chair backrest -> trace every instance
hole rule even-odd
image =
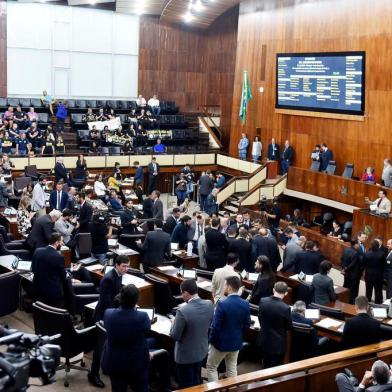
[[[213,275],[213,271],[208,271],[200,269],[194,268],[198,277],[201,277],[210,280],[212,280]]]
[[[312,301],[312,295],[311,286],[302,281],[299,281],[298,291],[299,299],[305,302],[306,305],[310,304]]]
[[[75,252],[76,252],[78,258],[81,258],[85,256],[90,256],[92,247],[91,233],[78,233],[75,238],[76,244]]]
[[[131,109],[137,109],[137,106],[136,101],[128,101],[128,108]]]
[[[323,221],[326,222],[333,221],[334,217],[333,213],[329,212],[325,212],[323,215]]]
[[[30,98],[22,98],[18,101],[20,101],[20,105],[25,108],[29,108],[31,104],[31,102]]]
[[[6,98],[0,98],[0,107],[2,108],[6,108],[7,106],[7,102]]]
[[[0,318],[14,312],[17,310],[19,301],[20,283],[20,274],[16,271],[12,271],[0,275]]]
[[[117,101],[117,107],[118,109],[127,110],[128,108],[128,101]]]
[[[308,307],[314,309],[318,309],[320,310],[320,314],[322,315],[340,320],[345,320],[345,318],[344,314],[340,309],[336,309],[321,305],[315,303],[311,303]]]
[[[73,113],[75,114],[71,114],[72,122],[77,123],[81,123],[83,118],[83,114],[79,113]]]
[[[313,357],[316,351],[316,344],[314,327],[309,325],[295,322],[292,323],[291,337],[290,362],[298,361]]]
[[[120,155],[121,153],[121,147],[116,146],[114,147],[109,147],[109,151],[110,155]]]
[[[105,108],[106,106],[106,100],[97,100],[96,103],[98,108]]]
[[[32,181],[31,177],[25,177],[21,176],[23,177],[15,177],[14,180],[14,189],[17,191],[22,191],[28,184],[32,183]]]
[[[154,285],[154,302],[157,313],[164,314],[169,314],[172,310],[174,305],[174,301],[171,289],[168,281],[159,278],[155,276],[150,274],[145,274],[145,280]]]
[[[38,108],[42,107],[42,103],[40,99],[36,98],[32,98],[31,100],[31,104],[34,108]]]
[[[320,167],[320,162],[318,161],[312,161],[310,168],[311,172],[312,171],[318,172]]]
[[[254,304],[249,303],[250,311],[251,315],[255,315],[258,316],[259,312],[259,306]]]
[[[86,103],[88,108],[89,108],[93,109],[97,107],[97,101],[95,100],[88,100]]]
[[[19,105],[19,98],[8,98],[7,101],[8,106],[12,106],[14,107]]]
[[[128,273],[135,276],[142,278],[144,278],[145,274],[140,271],[139,269],[133,268],[128,268],[127,273]]]
[[[25,166],[25,176],[30,177],[36,177],[38,174],[37,166],[35,165],[28,165],[30,166]]]
[[[329,161],[329,162],[325,171],[327,173],[333,175],[335,173],[336,169],[336,161]]]
[[[101,358],[103,350],[107,335],[107,332],[105,328],[104,329],[103,321],[100,321],[96,323],[96,329],[97,341],[96,348],[98,356],[98,358]]]
[[[76,100],[76,106],[81,109],[85,109],[87,106],[86,101],[84,100]]]
[[[68,100],[67,101],[67,105],[69,109],[71,109],[75,108],[76,104],[75,100],[71,99],[70,99]]]
[[[352,178],[353,177],[354,169],[354,164],[350,163],[346,163],[346,164],[345,168],[342,174],[342,177],[348,178]]]
[[[107,147],[100,147],[100,150],[101,154],[109,154],[109,148]]]
[[[44,122],[48,122],[49,118],[49,114],[47,113],[39,113],[38,115],[39,121]]]

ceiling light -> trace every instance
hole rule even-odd
[[[135,13],[136,14],[140,16],[141,15],[144,13],[144,9],[142,8],[140,8],[136,10]]]
[[[89,0],[89,4],[91,5],[95,5],[96,3],[96,1],[94,0]]]
[[[183,18],[186,23],[187,23],[191,22],[194,18],[194,17],[189,11],[185,14],[184,14]]]
[[[201,12],[204,8],[203,4],[202,4],[201,0],[197,0],[195,1],[197,2],[193,3],[193,7],[192,7],[194,11],[199,12]]]

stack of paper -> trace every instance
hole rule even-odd
[[[372,308],[374,318],[378,319],[382,319],[387,318],[387,309],[385,308]]]
[[[206,280],[206,281],[197,282],[197,286],[200,288],[202,288],[206,289],[211,287],[212,282]]]
[[[319,309],[306,309],[305,312],[305,317],[314,320],[319,320],[320,318],[320,313]]]
[[[158,267],[159,270],[164,271],[172,271],[177,269],[176,267],[169,265],[171,266],[162,266]]]
[[[343,323],[344,322],[333,319],[327,317],[320,321],[316,324],[317,326],[322,327],[327,329],[334,328],[339,328]]]
[[[254,315],[251,315],[251,320],[254,328],[258,330],[260,329],[260,325],[258,317]]]
[[[96,271],[101,269],[104,267],[100,264],[92,264],[94,265],[85,266],[86,269],[91,272],[92,271]]]
[[[137,287],[140,287],[145,286],[146,282],[146,281],[140,278],[130,274],[126,274],[122,276],[122,285],[126,285],[133,284]]]
[[[160,318],[157,322],[151,325],[151,330],[157,333],[169,336],[172,324],[170,320],[168,319],[160,320]]]

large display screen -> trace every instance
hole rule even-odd
[[[365,52],[339,52],[337,53],[294,53],[277,54],[276,69],[276,108],[360,115],[364,115],[365,105]]]

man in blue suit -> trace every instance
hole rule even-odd
[[[53,190],[50,195],[49,201],[51,209],[55,209],[61,211],[65,209],[68,205],[69,197],[67,193],[63,191],[63,187],[64,183],[60,180],[56,185],[56,190]]]
[[[135,307],[139,298],[139,290],[132,284],[122,287],[120,294],[120,308],[115,309],[111,308],[106,310],[104,316],[104,326],[107,332],[107,335],[102,357],[102,368],[110,377],[113,392],[122,392],[127,390],[127,386],[131,387],[134,392],[148,392],[148,376],[150,359],[147,340],[148,334],[151,327],[149,318],[146,312],[138,311]]]
[[[225,289],[226,298],[218,302],[210,332],[210,345],[206,367],[207,369],[208,381],[218,381],[218,374],[217,369],[222,360],[225,360],[227,377],[233,377],[237,376],[237,362],[239,351],[242,347],[244,330],[250,327],[251,323],[249,303],[241,298],[238,293],[241,286],[241,282],[238,276],[230,276],[226,278]]]
[[[135,161],[134,164],[134,165],[136,168],[134,179],[135,185],[136,188],[140,183],[143,187],[144,181],[144,173],[143,168],[144,167],[140,166],[139,161]]]
[[[326,144],[327,143],[323,143],[321,148],[322,150],[321,154],[320,155],[320,171],[325,171],[328,165],[329,161],[333,160],[333,154],[331,150],[329,150]]]

